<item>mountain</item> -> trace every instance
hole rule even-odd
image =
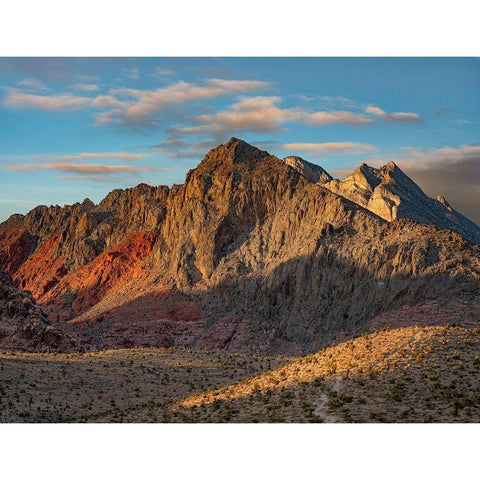
[[[435,200],[427,196],[393,161],[378,169],[364,164],[343,179],[335,179],[325,184],[326,188],[353,201],[388,221],[400,218],[408,218],[421,223],[434,225],[440,228],[455,231],[475,243],[480,243],[480,228],[451,207],[441,194]]]
[[[37,207],[25,216],[16,215],[0,225],[0,268],[12,275],[17,287],[30,291],[52,321],[69,322],[92,348],[106,348],[122,346],[174,346],[265,354],[305,354],[342,339],[370,331],[372,325],[394,323],[404,308],[424,318],[425,305],[440,318],[464,317],[466,304],[470,306],[468,318],[478,318],[480,285],[480,247],[445,224],[454,209],[428,197],[392,163],[379,170],[364,166],[353,174],[357,180],[332,181],[326,172],[297,157],[281,160],[234,137],[209,152],[197,167],[187,173],[184,185],[151,187],[143,184],[131,189],[113,191],[97,205],[88,200],[71,206]],[[384,203],[384,216],[371,210]],[[391,202],[395,217],[385,218]]]

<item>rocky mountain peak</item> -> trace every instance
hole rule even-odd
[[[333,177],[325,170],[320,166],[309,162],[300,157],[296,156],[290,156],[283,158],[283,162],[290,166],[310,181],[310,182],[323,184],[333,179]]]
[[[95,206],[96,206],[94,202],[88,198],[85,198],[81,205],[83,210],[89,210],[95,208]]]
[[[361,188],[365,188],[368,190],[373,191],[380,182],[379,170],[366,164],[367,163],[362,163],[355,171],[344,179],[345,181],[353,183],[353,185],[357,185]]]
[[[226,163],[232,164],[241,163],[254,163],[257,161],[269,156],[268,151],[263,151],[255,147],[240,139],[232,137],[229,141],[210,150],[199,166],[201,169],[206,168],[211,168]]]
[[[424,195],[423,192],[417,184],[409,177],[392,161],[381,167],[378,171],[379,175],[382,179],[382,183],[388,183],[395,184],[398,188],[402,188],[411,192],[411,193],[415,192],[418,194]]]
[[[383,164],[382,170],[387,171],[391,171],[400,170],[400,169],[397,164],[393,161],[391,161],[384,165]]]

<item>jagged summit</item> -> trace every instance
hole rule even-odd
[[[397,164],[393,161],[391,161],[381,167],[385,170],[391,170],[400,169]]]
[[[199,167],[207,168],[211,168],[223,163],[229,163],[233,164],[238,163],[251,163],[262,159],[271,155],[267,151],[263,151],[238,138],[232,137],[229,141],[210,150],[200,164]]]
[[[307,161],[300,157],[296,156],[290,156],[283,158],[283,162],[293,168],[310,181],[314,183],[319,183],[323,184],[333,179],[333,177],[325,170],[320,166]]]
[[[82,207],[87,208],[94,208],[96,206],[94,202],[90,199],[88,197],[86,198],[85,198],[81,204]]]

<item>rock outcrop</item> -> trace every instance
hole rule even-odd
[[[22,291],[13,286],[10,277],[6,274],[0,271],[0,349],[31,351],[72,351],[80,347],[79,341],[71,337],[62,329],[54,326],[47,320],[46,314],[35,302],[31,293],[27,291]]]
[[[285,163],[293,168],[310,181],[310,182],[315,183],[319,182],[319,183],[323,184],[333,180],[333,177],[326,171],[321,167],[315,164],[309,162],[297,156],[290,156],[283,159]]]

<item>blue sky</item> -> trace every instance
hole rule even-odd
[[[88,197],[97,203],[112,189],[133,186],[143,181],[152,185],[182,183],[187,170],[195,166],[210,148],[235,136],[257,145],[280,157],[295,154],[322,166],[339,177],[363,162],[378,166],[393,159],[431,195],[444,194],[453,206],[480,223],[480,60],[473,58],[155,58],[0,58],[0,222],[13,213],[25,213],[38,204],[69,204]]]

